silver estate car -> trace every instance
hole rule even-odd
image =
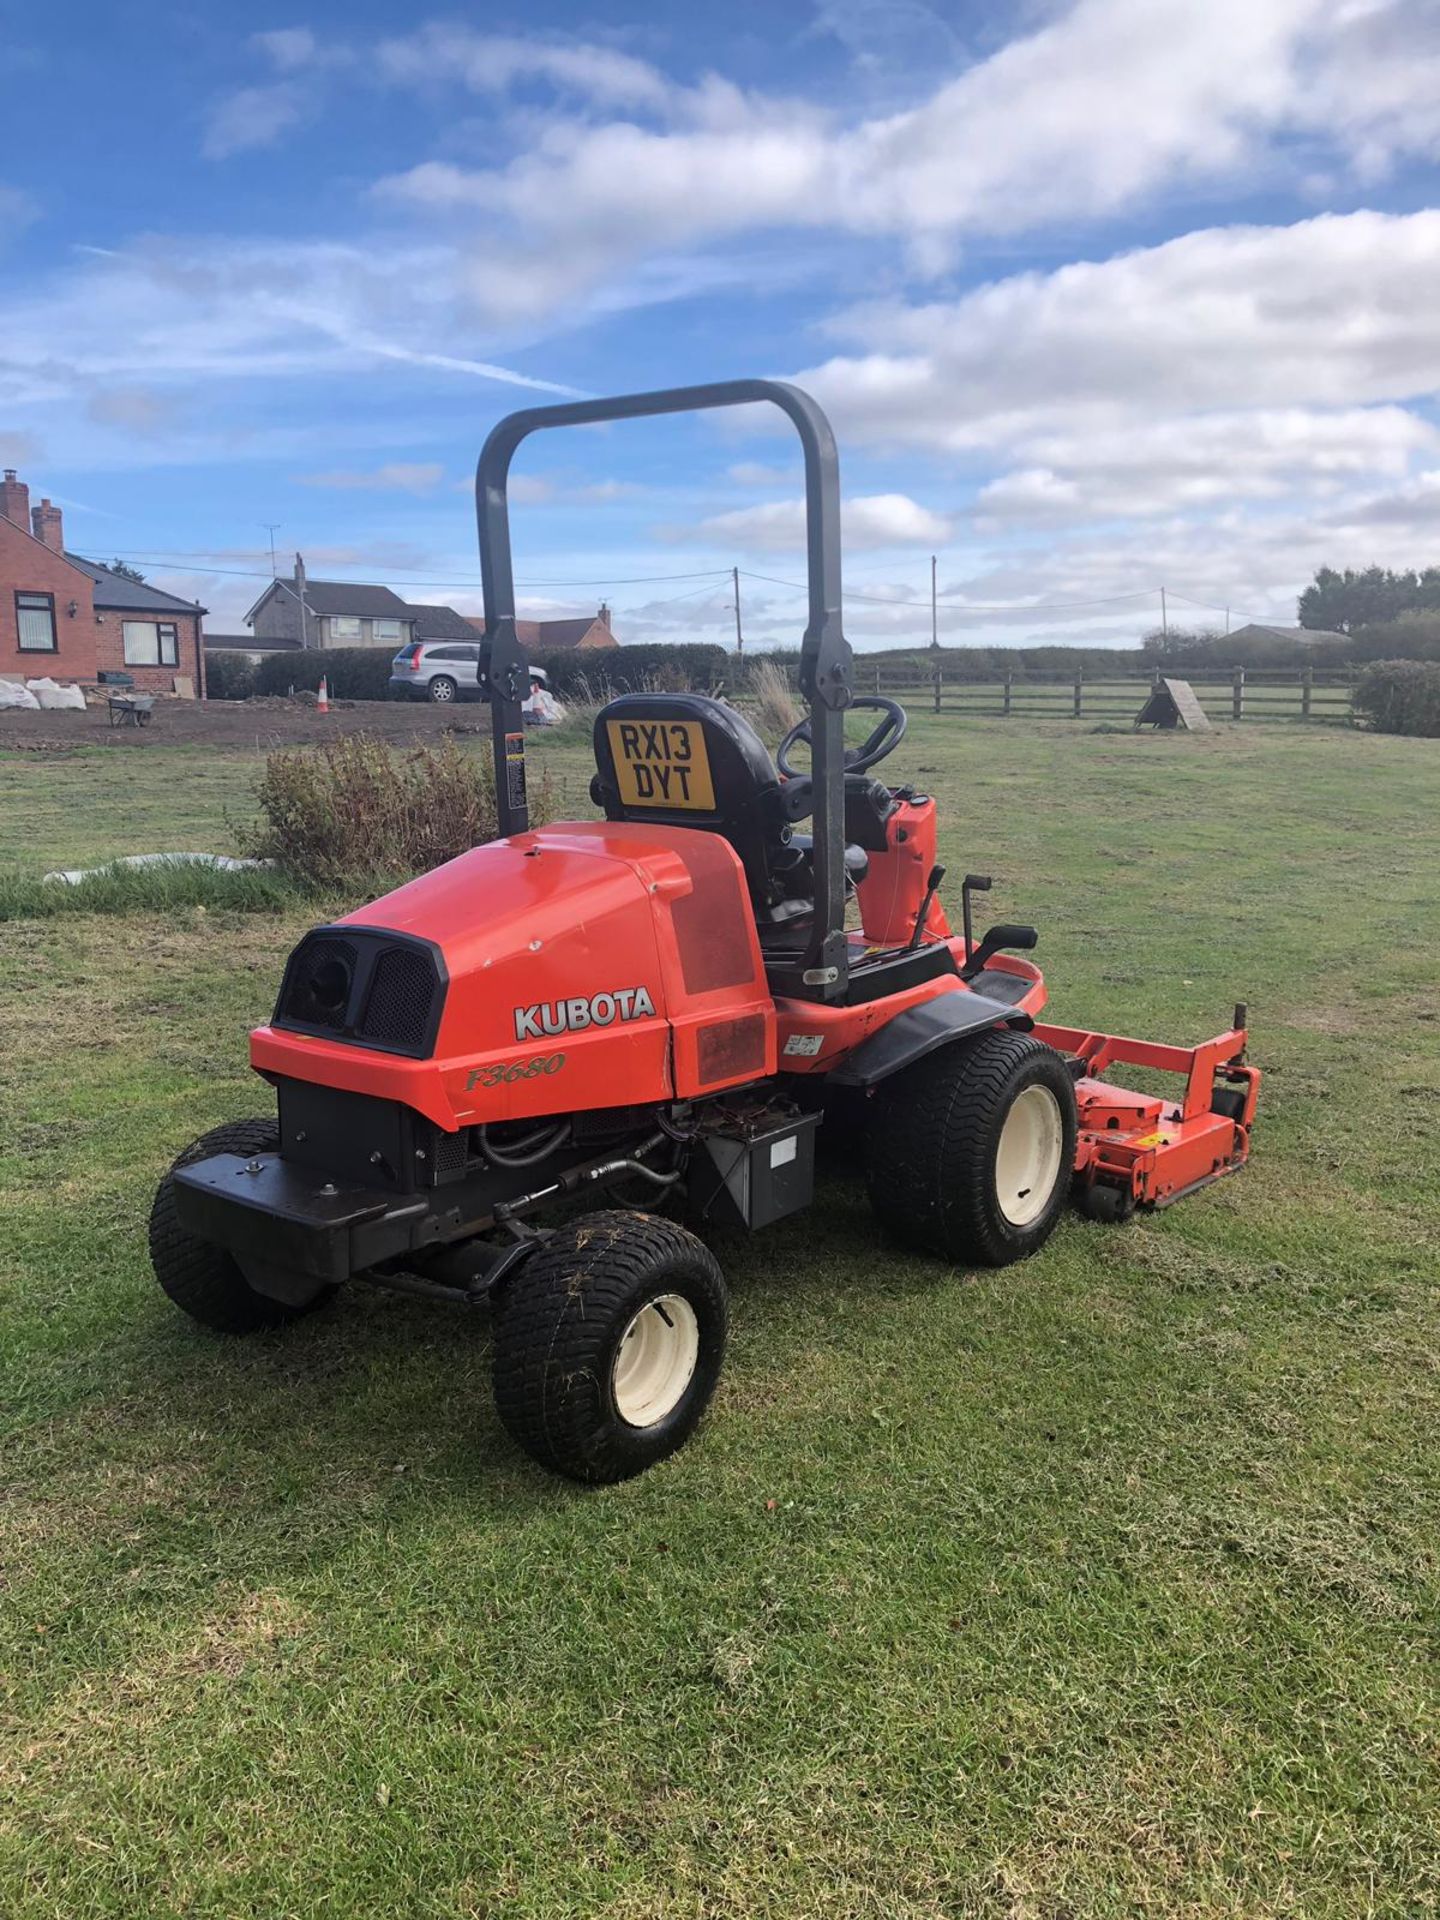
[[[391,698],[427,699],[436,703],[480,699],[479,667],[480,645],[451,641],[415,641],[401,648],[392,659],[388,691]]]

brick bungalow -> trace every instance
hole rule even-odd
[[[202,622],[205,609],[64,550],[62,512],[46,498],[31,508],[28,488],[11,468],[0,479],[0,674],[8,678],[51,677],[63,683],[94,683],[102,670],[128,673],[139,690],[172,692],[177,674],[191,678],[197,697],[204,697]]]
[[[619,647],[611,626],[611,609],[602,602],[596,615],[546,620],[515,619],[515,631],[521,645],[529,654],[551,650],[606,649]],[[483,634],[485,625],[484,618],[467,618],[468,624]]]

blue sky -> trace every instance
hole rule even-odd
[[[68,543],[99,558],[123,553],[233,629],[268,575],[269,521],[282,557],[302,548],[312,574],[383,579],[411,598],[480,604],[468,475],[490,423],[544,393],[623,391],[755,372],[800,378],[833,413],[846,489],[847,629],[860,649],[928,637],[930,553],[939,554],[942,634],[955,642],[1139,641],[1167,587],[1173,620],[1285,618],[1315,565],[1439,560],[1440,6],[1436,0],[1089,0],[1007,7],[873,0],[435,10],[376,3],[190,9],[142,3],[38,8],[0,2],[0,457],[65,506]],[[747,638],[793,642],[802,620],[798,467],[782,429],[749,415],[544,436],[521,453],[515,490],[517,576],[530,611],[581,611],[608,597],[622,638],[725,638],[733,629],[727,569],[740,565]]]

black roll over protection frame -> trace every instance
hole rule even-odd
[[[479,670],[490,699],[500,836],[523,833],[528,827],[522,704],[527,692],[527,662],[515,632],[515,598],[507,496],[509,466],[521,442],[537,430],[765,402],[778,406],[796,426],[805,466],[808,614],[799,667],[800,692],[811,710],[815,913],[802,976],[820,999],[839,1000],[848,987],[844,863],[844,712],[852,700],[852,651],[842,628],[838,453],[830,423],[816,401],[793,384],[763,379],[739,380],[531,408],[509,414],[490,431],[476,466],[476,508],[486,621]]]

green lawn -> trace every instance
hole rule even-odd
[[[8,1920],[230,1916],[733,1920],[1422,1915],[1440,1913],[1440,1357],[1434,1297],[1440,1242],[1440,746],[1263,725],[1167,739],[918,718],[892,765],[942,797],[949,871],[994,871],[987,916],[1036,921],[1056,1018],[1189,1042],[1221,1028],[1244,997],[1266,1083],[1252,1168],[1164,1215],[1115,1231],[1069,1218],[1039,1258],[1004,1274],[963,1275],[886,1247],[854,1185],[833,1179],[810,1215],[720,1252],[734,1289],[734,1343],[715,1408],[689,1449],[637,1483],[590,1493],[546,1479],[507,1443],[491,1407],[484,1322],[363,1290],[288,1332],[243,1344],[206,1336],[173,1311],[149,1278],[142,1229],[155,1178],[189,1137],[266,1104],[244,1058],[301,917],[201,911],[0,923],[0,1913]],[[0,754],[0,862],[40,866],[162,846],[221,846],[254,761],[151,748],[55,758]],[[585,782],[576,744],[541,745],[577,800]]]

